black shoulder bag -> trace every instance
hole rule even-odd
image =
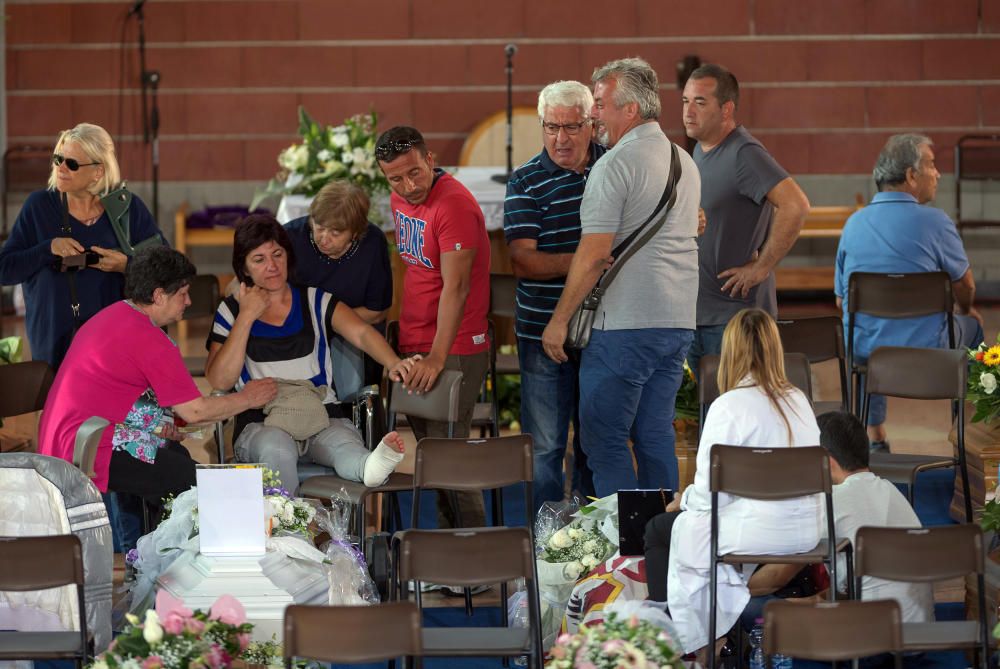
[[[656,234],[665,222],[668,213],[675,203],[677,186],[681,177],[681,168],[676,144],[671,142],[671,167],[663,195],[650,217],[615,248],[612,253],[614,260],[612,267],[604,272],[594,287],[579,306],[569,322],[565,344],[566,349],[583,350],[589,343],[597,309],[608,286],[628,259]],[[645,234],[633,246],[632,243],[645,229]],[[651,226],[652,221],[657,221]]]

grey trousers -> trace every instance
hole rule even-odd
[[[304,441],[306,449],[305,455],[299,456],[299,443],[284,430],[259,423],[250,424],[242,432],[234,445],[236,459],[241,462],[259,462],[277,473],[284,487],[295,495],[299,485],[297,462],[312,462],[333,468],[339,477],[353,481],[362,481],[364,465],[369,453],[365,447],[360,433],[349,419],[331,418],[329,427]]]

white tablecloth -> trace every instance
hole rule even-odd
[[[449,169],[453,176],[468,188],[483,210],[487,230],[500,230],[503,226],[503,208],[506,186],[493,180],[491,176],[504,173],[504,167],[462,167],[455,170]],[[278,208],[277,215],[278,221],[284,224],[294,219],[307,215],[312,198],[300,195],[290,195],[282,198]],[[373,206],[381,210],[381,227],[390,231],[393,227],[387,199],[382,202],[376,201]]]

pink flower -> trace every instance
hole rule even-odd
[[[620,649],[624,645],[624,641],[620,639],[612,639],[603,643],[602,645],[602,652],[608,653]]]
[[[247,649],[251,642],[251,635],[248,633],[242,633],[237,635],[237,637],[240,647],[241,652]]]
[[[190,618],[184,621],[184,629],[188,632],[197,635],[201,634],[205,628],[205,623],[197,618]]]
[[[229,665],[231,659],[224,649],[217,644],[213,644],[205,655],[205,659],[208,665],[213,669],[221,669]]]
[[[161,669],[163,665],[162,659],[158,656],[152,655],[143,660],[142,665],[142,669]]]
[[[246,620],[246,615],[245,610],[241,603],[234,597],[230,595],[222,595],[212,606],[209,613],[209,619],[216,620],[227,624],[236,625],[242,625]]]
[[[180,616],[176,611],[171,611],[166,617],[159,619],[163,628],[168,634],[175,635],[179,635],[185,630],[185,619]]]
[[[155,610],[161,620],[166,619],[170,614],[175,613],[182,618],[190,618],[193,614],[192,610],[185,607],[183,601],[175,597],[164,589],[160,589],[156,595],[155,606]]]

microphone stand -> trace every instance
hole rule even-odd
[[[160,119],[158,103],[158,88],[160,80],[160,72],[146,69],[146,43],[144,25],[144,15],[143,6],[146,0],[139,0],[128,14],[136,16],[138,24],[138,40],[140,67],[141,99],[141,110],[143,122],[143,143],[151,147],[152,206],[151,211],[154,219],[158,224],[159,204],[159,124]],[[147,100],[151,98],[151,105]]]
[[[512,83],[513,69],[513,57],[517,50],[516,44],[509,44],[505,47],[506,63],[505,69],[507,80],[506,133],[506,173],[494,175],[491,179],[499,183],[506,184],[509,180],[513,171],[512,141],[513,137],[513,129],[512,125],[513,115]]]

